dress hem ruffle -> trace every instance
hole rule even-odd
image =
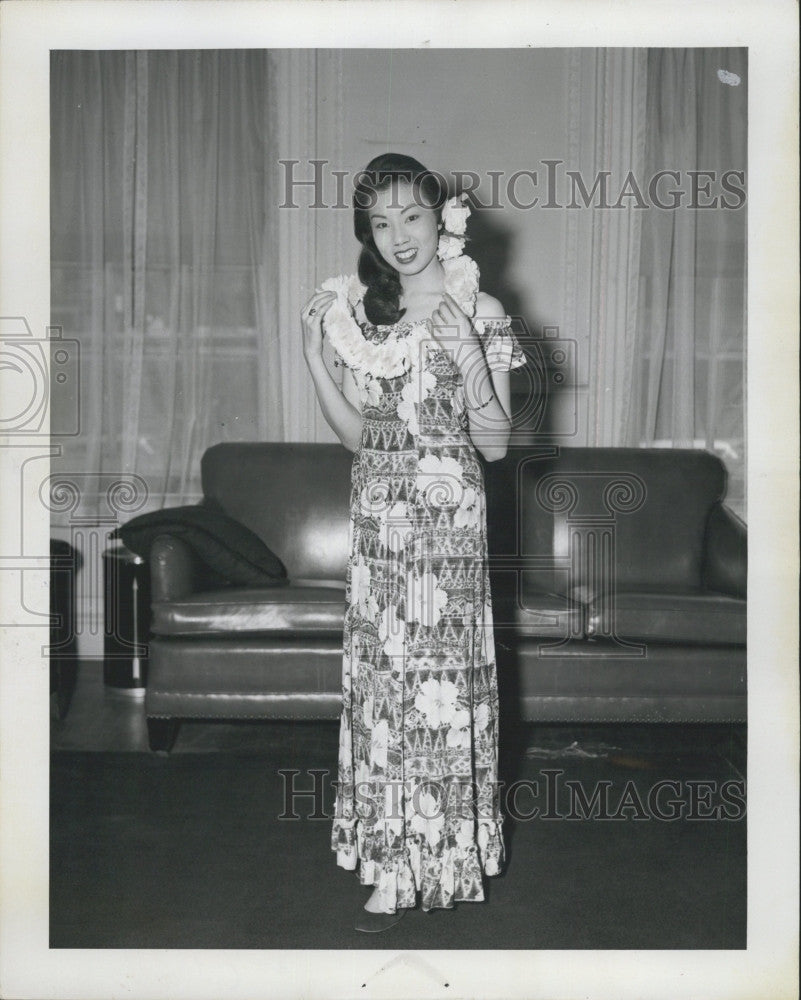
[[[356,818],[335,821],[331,847],[336,853],[337,865],[347,870],[359,870],[360,884],[378,887],[381,905],[388,913],[403,908],[415,908],[419,896],[423,911],[434,909],[451,909],[456,902],[484,902],[483,876],[493,877],[501,873],[505,855],[502,833],[502,820],[478,820],[478,836],[474,842],[435,850],[425,839],[416,839],[401,847],[382,851],[382,860],[373,860],[363,820]]]

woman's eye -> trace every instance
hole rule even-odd
[[[407,221],[414,221],[418,219],[419,219],[419,215],[415,214],[414,214],[407,216]]]

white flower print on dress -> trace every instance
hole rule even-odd
[[[475,489],[471,487],[466,487],[463,492],[460,504],[454,514],[454,526],[457,528],[466,528],[470,529],[479,527],[481,520],[481,509],[478,495]]]
[[[451,723],[456,713],[458,690],[454,683],[445,679],[441,681],[431,678],[421,684],[420,689],[415,699],[415,707],[425,718],[427,726],[431,728],[437,728]]]
[[[454,714],[446,739],[447,746],[451,748],[469,748],[471,739],[470,724],[470,713],[464,709],[459,709]]]
[[[398,782],[387,782],[384,791],[384,822],[387,833],[398,838],[403,837],[404,821],[401,803],[401,788]]]
[[[390,508],[381,512],[379,516],[379,540],[384,547],[396,553],[404,548],[406,536],[412,531],[412,523],[408,515],[406,502],[398,501]]]
[[[365,699],[363,707],[363,718],[364,724],[367,729],[373,729],[373,723],[374,701],[372,694]]]
[[[365,612],[369,596],[371,577],[371,572],[369,566],[361,555],[357,560],[352,563],[351,576],[351,601],[358,604],[360,611]]]
[[[417,418],[417,406],[429,396],[431,390],[436,386],[436,376],[432,373],[418,368],[414,368],[410,379],[404,386],[401,392],[401,399],[397,407],[398,416],[408,424],[410,433],[414,436],[419,436],[419,426]]]
[[[418,621],[422,626],[431,628],[437,625],[449,599],[446,591],[438,586],[438,577],[432,572],[426,571],[419,577],[414,571],[410,571],[407,578],[407,620],[412,621]]]
[[[348,718],[343,716],[340,722],[339,745],[339,758],[345,767],[351,766],[353,761],[352,752],[352,733]]]
[[[436,797],[429,792],[422,792],[418,789],[412,797],[414,805],[414,813],[411,820],[411,827],[414,832],[425,836],[427,843],[434,848],[440,841],[444,824],[444,813]]]
[[[414,400],[407,398],[401,398],[397,406],[398,417],[407,423],[410,433],[414,436],[419,436],[419,428]],[[402,396],[409,387],[408,385],[404,388]]]
[[[354,781],[357,789],[361,794],[363,798],[367,798],[368,793],[372,790],[370,775],[370,769],[368,764],[362,760],[357,765],[354,772]]]
[[[366,602],[364,616],[367,621],[374,623],[376,622],[380,613],[380,610],[378,602],[375,596],[371,593],[368,597]]]
[[[379,380],[369,377],[354,376],[361,395],[362,402],[370,406],[376,406],[384,393]]]
[[[472,820],[468,819],[463,819],[455,836],[457,845],[463,850],[470,848],[474,845],[474,824]]]
[[[403,655],[405,647],[405,622],[398,618],[396,608],[390,604],[384,609],[379,626],[379,637],[383,644],[384,651],[390,658]]]
[[[490,832],[486,822],[479,821],[477,843],[483,859],[485,872],[489,876],[497,874],[499,869],[496,857],[492,854],[488,853],[488,849],[490,841]]]
[[[487,703],[483,702],[476,707],[474,714],[474,724],[476,731],[482,731],[486,729],[489,723],[489,707]]]
[[[385,771],[387,763],[387,753],[389,736],[388,729],[388,720],[382,719],[372,727],[370,756],[373,766]]]
[[[429,453],[419,460],[416,481],[417,490],[425,499],[425,504],[436,507],[445,507],[460,504],[463,496],[463,481],[464,469],[458,460],[448,456],[440,457]]]

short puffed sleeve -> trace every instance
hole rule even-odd
[[[526,357],[517,338],[512,330],[510,317],[506,317],[474,321],[474,325],[482,343],[488,366],[492,371],[505,371],[522,366],[526,364]]]

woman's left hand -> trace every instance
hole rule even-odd
[[[451,295],[445,293],[442,301],[432,314],[431,319],[433,324],[435,335],[444,347],[472,346],[473,342],[478,343],[477,335],[470,319]]]

